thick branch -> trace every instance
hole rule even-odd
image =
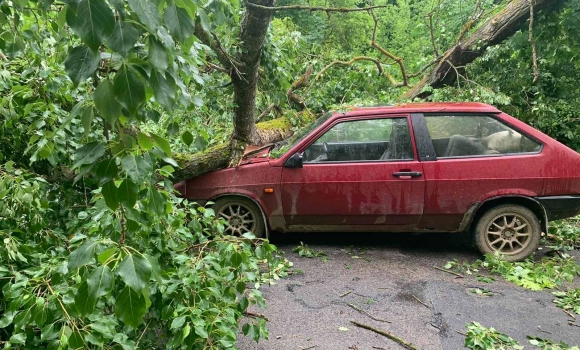
[[[195,24],[194,34],[202,43],[211,48],[216,55],[218,60],[223,66],[226,72],[229,72],[233,65],[233,61],[232,57],[228,54],[227,50],[222,46],[217,36],[211,34],[205,31],[201,25],[201,23],[198,19]]]
[[[451,67],[463,67],[472,62],[486,51],[488,47],[496,45],[508,38],[521,28],[522,24],[529,18],[530,11],[529,7],[532,0],[513,0],[504,7],[505,8],[490,18],[474,32],[470,36],[464,37],[471,27],[469,27],[466,31],[462,30],[456,45],[448,49],[442,56],[431,71],[416,85],[405,93],[402,97],[406,99],[410,99],[420,96],[424,96],[423,91],[426,86],[431,86],[435,88],[453,84],[457,78],[457,71]],[[549,9],[553,6],[561,3],[565,0],[535,0],[535,9]]]
[[[311,64],[306,70],[306,72],[300,78],[293,82],[293,83],[286,93],[288,100],[299,106],[299,110],[303,110],[307,107],[303,100],[296,92],[298,90],[308,86],[309,81],[313,70],[313,66]]]
[[[408,78],[407,76],[403,58],[394,55],[383,48],[373,41],[371,41],[370,45],[374,47],[378,50],[384,55],[393,60],[399,65],[401,71],[403,82],[402,84],[393,84],[397,87],[404,86],[408,86]]]
[[[529,42],[531,46],[532,50],[532,61],[533,65],[534,73],[533,83],[536,83],[539,77],[539,71],[537,59],[537,52],[535,42],[533,35],[534,12],[534,0],[531,0],[529,8],[530,8],[529,31]]]
[[[299,5],[277,6],[279,7],[271,6],[266,6],[255,3],[249,2],[245,2],[246,6],[260,9],[270,11],[295,10],[321,11],[324,12],[342,12],[340,13],[355,12],[368,11],[374,9],[382,8],[386,8],[386,5],[380,5],[365,7],[357,8],[335,7],[307,6],[309,5]]]
[[[399,83],[388,73],[383,69],[382,64],[379,60],[371,57],[365,56],[357,56],[348,61],[344,61],[336,60],[330,63],[321,70],[315,77],[312,82],[312,85],[323,75],[331,68],[336,65],[349,66],[359,61],[368,61],[372,62],[376,65],[378,70],[380,74],[386,77],[391,83],[397,87],[399,86]]]

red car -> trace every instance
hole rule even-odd
[[[257,236],[266,236],[269,231],[292,232],[338,231],[453,232],[469,232],[482,253],[500,252],[509,261],[521,260],[532,254],[538,246],[542,232],[546,232],[548,221],[574,216],[580,213],[580,154],[524,123],[489,105],[478,103],[414,103],[395,106],[356,108],[346,112],[326,114],[285,142],[260,148],[248,149],[241,166],[216,171],[179,183],[176,187],[184,197],[202,204],[213,200],[216,213],[227,221],[226,232],[238,235],[250,230]]]

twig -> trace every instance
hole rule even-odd
[[[275,106],[274,102],[273,104],[272,102],[262,113],[255,118],[255,122],[257,123],[261,121]]]
[[[348,291],[340,295],[339,297],[342,298],[346,296],[352,292],[352,290],[350,291]]]
[[[347,305],[359,312],[364,314],[372,319],[376,321],[382,322],[391,323],[390,321],[386,320],[380,319],[374,316],[363,310],[355,305],[354,304],[348,303]]]
[[[257,8],[263,10],[273,11],[292,10],[306,10],[311,11],[334,12],[340,12],[344,13],[349,12],[355,12],[368,11],[374,9],[382,8],[386,8],[386,5],[380,5],[365,7],[357,8],[335,7],[310,6],[304,5],[273,6],[266,6],[253,3],[249,1],[244,1],[245,5],[250,7]]]
[[[463,336],[467,336],[467,334],[458,330],[456,330],[457,333],[463,335]]]
[[[536,83],[539,77],[539,71],[537,59],[537,52],[535,42],[533,35],[534,10],[534,0],[530,0],[530,9],[529,32],[529,42],[531,46],[532,50],[532,59],[534,74],[533,83]]]
[[[260,314],[248,311],[245,311],[244,314],[245,316],[257,318],[262,318],[267,321],[269,321],[269,320],[264,314]]]
[[[570,319],[568,322],[568,324],[571,326],[579,327],[580,329],[580,325],[578,325],[573,322],[572,323]]]
[[[393,334],[383,330],[377,329],[371,326],[354,321],[351,320],[350,322],[355,325],[362,328],[369,330],[384,336],[392,340],[393,340],[407,348],[413,350],[418,350],[417,348],[410,343],[401,338],[394,335]]]
[[[430,308],[427,304],[422,301],[414,295],[411,296],[417,301],[423,305],[428,308]]]
[[[441,271],[457,276],[459,278],[463,278],[463,276],[461,274],[453,272],[454,271],[450,271],[436,266],[432,267],[440,271]]]
[[[383,350],[387,350],[387,348],[380,347],[372,346],[373,349]]]
[[[553,334],[553,332],[551,332],[543,330],[538,326],[538,331],[549,334]]]
[[[576,317],[574,316],[575,315],[566,310],[562,309],[562,311],[568,315],[570,317],[575,320],[576,320]]]

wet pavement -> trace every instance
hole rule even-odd
[[[276,235],[271,239],[294,264],[294,274],[272,286],[265,286],[261,288],[267,304],[267,309],[250,308],[255,312],[268,316],[269,339],[258,343],[240,335],[239,348],[243,350],[266,349],[270,350],[329,349],[361,350],[386,349],[405,349],[401,345],[379,334],[353,325],[352,320],[392,333],[420,349],[463,349],[465,324],[474,320],[488,327],[493,327],[527,345],[527,335],[564,341],[571,345],[580,345],[580,328],[568,324],[569,317],[552,303],[553,297],[549,291],[530,291],[507,282],[499,276],[494,283],[479,282],[473,275],[462,278],[434,269],[434,266],[442,267],[449,260],[473,262],[480,257],[463,236],[456,234],[363,234],[311,233]],[[327,262],[320,258],[301,258],[291,251],[302,241],[314,250],[326,252]],[[479,296],[471,291],[472,287],[491,291],[493,296]],[[580,262],[580,252],[573,252],[573,256]],[[359,312],[348,304],[353,305],[366,313]],[[573,286],[580,285],[578,277]]]

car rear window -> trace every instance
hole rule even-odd
[[[425,115],[428,130],[438,158],[453,157],[478,156],[525,153],[541,151],[541,144],[492,117],[488,116],[460,115]]]

